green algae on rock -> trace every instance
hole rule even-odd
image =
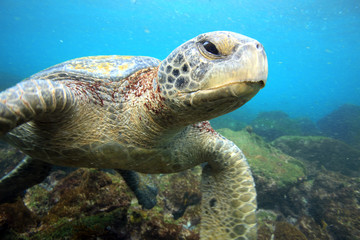
[[[277,222],[275,227],[274,238],[274,239],[279,240],[307,240],[307,239],[303,233],[298,229],[292,225],[286,222]]]
[[[282,152],[263,140],[263,139],[247,129],[235,132],[229,129],[219,129],[218,132],[234,142],[236,145],[240,146],[248,161],[253,173],[256,185],[258,206],[262,208],[272,209],[280,207],[286,199],[284,197],[289,189],[306,178],[306,173],[304,164],[300,161]]]
[[[127,190],[125,184],[112,184],[111,178],[104,172],[92,169],[78,169],[67,176],[55,187],[51,194],[50,200],[53,205],[45,217],[45,221],[49,223],[49,224],[64,217],[69,218],[78,218],[82,216],[86,216],[93,215],[97,213],[109,211],[118,208],[127,208],[130,206],[131,196]]]
[[[149,240],[156,239],[174,239],[199,240],[199,229],[189,229],[184,225],[192,220],[193,215],[187,213],[185,217],[175,221],[171,214],[165,214],[164,207],[162,203],[150,210],[142,210],[140,205],[133,201],[134,197],[119,174],[113,174],[93,169],[78,169],[60,180],[51,191],[39,186],[32,187],[25,196],[26,206],[23,206],[24,211],[31,214],[30,221],[21,221],[23,229],[18,229],[12,222],[10,218],[0,218],[0,225],[4,227],[1,236],[13,239],[30,239],[34,240],[51,239],[122,239],[126,240],[135,239]],[[174,185],[182,184],[177,180],[183,178],[185,173],[180,173],[178,177],[172,176],[170,180],[179,182]],[[167,186],[173,183],[161,178],[159,179]],[[0,208],[4,206],[8,209],[9,204],[2,204]],[[188,186],[180,190],[188,190]],[[199,177],[195,172],[193,177]],[[25,207],[31,208],[32,213]],[[178,188],[172,191],[177,192]],[[36,220],[35,225],[32,219]],[[189,174],[193,174],[189,169]],[[195,212],[199,215],[200,211]]]
[[[235,132],[229,129],[219,129],[218,132],[232,141],[241,148],[248,160],[252,170],[256,178],[265,178],[269,180],[266,182],[272,182],[281,188],[288,186],[297,182],[305,177],[305,167],[302,162],[284,153],[267,143],[260,137],[245,130]]]
[[[326,137],[316,136],[282,136],[271,143],[276,147],[280,149],[285,153],[296,158],[306,160],[310,162],[315,163],[319,166],[324,166],[327,170],[338,171],[346,175],[355,176],[359,176],[360,164],[360,151],[352,147],[341,141]]]

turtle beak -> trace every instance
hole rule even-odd
[[[264,50],[261,44],[256,41],[247,44],[241,47],[236,54],[239,56],[237,60],[228,61],[226,65],[214,65],[214,70],[209,74],[208,79],[205,84],[204,89],[215,89],[232,85],[237,86],[237,88],[246,88],[247,84],[245,83],[257,83],[254,85],[259,85],[260,88],[263,88],[266,84],[268,73],[268,64],[266,55]],[[246,84],[239,84],[244,83]]]
[[[247,102],[254,96],[266,85],[266,83],[268,72],[268,64],[265,52],[261,44],[255,40],[240,47],[235,54],[238,57],[227,61],[224,65],[219,64],[214,66],[214,70],[208,75],[202,90],[197,92],[194,96],[193,101],[194,103],[215,101],[221,99],[237,98],[235,101]]]

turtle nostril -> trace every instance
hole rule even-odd
[[[265,83],[262,79],[259,83],[261,88],[265,87]]]
[[[259,50],[263,50],[263,48],[262,44],[258,43],[256,43],[256,48]]]

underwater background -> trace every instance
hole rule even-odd
[[[163,59],[177,46],[201,33],[219,30],[225,30],[237,32],[259,40],[264,46],[267,53],[269,64],[268,86],[245,106],[253,111],[283,110],[291,116],[306,116],[316,120],[345,103],[360,104],[358,79],[360,74],[359,62],[360,58],[360,11],[359,2],[354,0],[339,1],[335,0],[304,1],[234,0],[199,0],[195,1],[175,0],[168,1],[164,0],[151,1],[143,0],[67,0],[63,1],[47,0],[0,0],[0,64],[1,88],[9,87],[18,81],[50,66],[73,58],[96,55],[135,55],[150,56]]]
[[[155,0],[0,0],[0,91],[37,72],[58,63],[78,57],[98,55],[133,55],[148,56],[163,59],[176,47],[201,33],[220,30],[234,31],[256,39],[263,44],[268,57],[269,73],[267,84],[253,99],[240,109],[211,121],[213,127],[240,147],[247,157],[255,178],[258,195],[259,239],[360,239],[360,42],[360,1],[350,0],[285,1],[259,0],[196,0]],[[201,169],[200,167],[177,174],[158,176],[142,176],[159,189],[158,205],[150,210],[143,210],[120,177],[110,171],[59,168],[50,175],[45,182],[28,190],[24,198],[14,203],[0,204],[0,239],[199,239],[198,230],[200,211],[199,202],[201,197],[199,187]],[[6,145],[0,145],[0,177],[10,171],[23,157],[22,153]]]

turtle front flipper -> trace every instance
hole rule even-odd
[[[41,182],[51,173],[52,165],[42,161],[27,156],[10,172],[6,175],[0,179],[0,203],[9,202],[13,201],[18,196],[24,191],[29,188]]]
[[[0,93],[0,136],[3,135],[16,127],[24,123],[32,120],[45,114],[67,111],[73,104],[75,100],[74,95],[65,85],[49,80],[33,80],[35,79],[21,82],[14,86]]]
[[[256,214],[257,203],[256,202],[256,194],[254,181],[245,157],[237,146],[229,140],[222,138],[216,138],[215,142],[211,142],[210,146],[211,158],[203,170],[201,183],[202,201],[202,214],[200,235],[200,239],[215,240],[221,240],[250,239],[255,240],[257,235]]]
[[[147,185],[135,171],[127,170],[116,169],[117,172],[120,173],[123,178],[129,187],[134,193],[137,199],[138,199],[138,203],[145,209],[151,209],[155,206],[157,202],[156,197],[158,193],[158,188]]]

